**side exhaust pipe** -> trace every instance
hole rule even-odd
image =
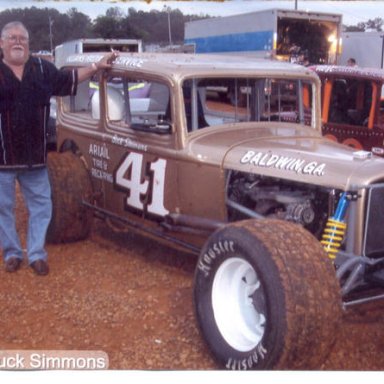
[[[171,213],[165,217],[165,220],[162,224],[162,226],[169,230],[188,233],[195,234],[206,234],[214,231],[224,226],[227,223],[219,221],[193,216],[175,213]]]

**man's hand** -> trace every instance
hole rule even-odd
[[[98,70],[103,69],[107,69],[111,68],[112,64],[119,54],[119,52],[114,50],[111,50],[111,52],[106,54],[97,62],[87,67],[79,68],[78,71],[78,79],[79,83],[93,76]]]
[[[107,54],[95,64],[97,70],[102,69],[107,69],[111,67],[111,65],[119,55],[119,52],[114,50],[111,50],[111,52]]]

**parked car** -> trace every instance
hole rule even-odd
[[[368,150],[380,156],[384,156],[384,108],[383,97],[384,69],[356,67],[332,66],[321,65],[312,67],[322,81],[322,110],[323,134],[328,138],[355,148]]]
[[[293,64],[228,56],[173,54],[121,54],[111,68],[99,74],[97,91],[90,92],[90,83],[79,84],[77,95],[59,99],[57,107],[58,136],[57,151],[49,153],[49,170],[52,186],[53,216],[48,235],[50,242],[79,241],[89,235],[93,215],[197,256],[194,284],[194,300],[197,320],[202,335],[220,366],[230,369],[319,369],[329,353],[338,331],[342,308],[383,297],[384,277],[384,238],[381,234],[384,215],[384,160],[367,151],[360,151],[324,138],[321,133],[320,80],[313,70]],[[213,91],[222,87],[243,88],[246,99],[242,107],[220,97]],[[71,55],[66,62],[67,67],[82,67],[100,58],[94,54]],[[290,90],[289,110],[283,93],[270,91],[269,84]],[[149,91],[140,94],[133,92],[134,84]]]

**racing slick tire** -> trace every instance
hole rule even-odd
[[[91,230],[92,216],[91,210],[87,209],[82,201],[90,201],[92,194],[92,187],[90,177],[84,163],[80,157],[70,151],[60,153],[54,152],[49,152],[47,162],[52,194],[52,217],[47,234],[47,242],[52,243],[62,243],[78,241],[87,238]]]
[[[282,369],[299,370],[319,369],[329,353],[334,342],[341,316],[341,302],[340,289],[333,266],[317,239],[309,232],[299,225],[279,220],[248,220],[230,224],[214,232],[203,247],[196,267],[194,285],[194,298],[196,317],[202,334],[215,358],[221,366],[230,369]]]

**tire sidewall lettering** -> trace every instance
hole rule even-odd
[[[223,368],[239,370],[252,369],[317,369],[324,363],[335,341],[334,331],[341,322],[339,283],[335,277],[332,265],[324,262],[324,251],[317,239],[299,225],[275,219],[255,220],[251,219],[231,223],[219,229],[208,238],[200,254],[204,271],[196,267],[194,283],[194,301],[198,325],[212,353]],[[247,306],[254,303],[257,313],[264,314],[262,333],[258,332],[258,338],[248,339],[249,334],[243,331],[252,330],[252,324],[261,318],[253,318]],[[225,239],[232,242],[234,252],[219,253],[216,246]],[[313,292],[319,292],[325,289],[326,294],[317,296]],[[253,268],[257,278],[252,277],[249,266]],[[236,301],[243,306],[236,308]],[[244,324],[248,325],[246,329],[242,328]]]
[[[232,240],[218,240],[211,245],[202,255],[199,260],[197,265],[197,269],[202,272],[205,278],[209,278],[212,271],[215,272],[215,268],[213,268],[214,264],[219,258],[223,258],[229,254],[233,254],[235,251],[235,245],[236,243]]]
[[[227,259],[235,256],[240,257],[245,253],[240,241],[232,238],[223,238],[217,237],[202,253],[196,266],[197,272],[201,279],[205,281],[208,287],[212,287],[214,276],[219,266]],[[260,365],[264,365],[263,361],[268,357],[268,351],[263,338],[257,346],[252,350],[248,352],[244,352],[236,355],[229,353],[227,359],[224,363],[225,368],[231,370],[247,370],[258,369]]]
[[[245,370],[252,369],[262,360],[264,360],[267,354],[267,350],[266,350],[263,345],[261,341],[249,356],[241,359],[234,357],[229,357],[227,362],[225,366],[226,369],[235,370]]]

